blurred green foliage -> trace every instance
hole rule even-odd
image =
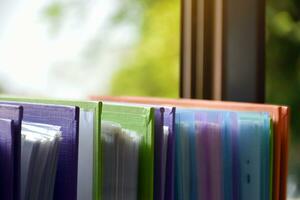
[[[279,1],[277,0],[270,0],[267,9],[267,47],[266,51],[267,59],[267,85],[266,83],[267,91],[267,101],[272,103],[285,104],[291,106],[292,114],[292,129],[294,133],[296,133],[300,132],[300,123],[296,123],[300,117],[300,49],[300,1],[292,0]],[[293,139],[298,140],[300,136],[297,134],[293,134]]]
[[[300,157],[298,156],[300,148],[300,120],[299,122],[300,116],[300,0],[270,0],[268,1],[266,21],[267,19],[266,50],[266,61],[267,65],[266,80],[267,102],[271,103],[288,105],[291,109],[291,136],[290,161],[289,165],[290,167],[290,173],[294,175],[298,184],[297,188],[298,192],[300,188]]]
[[[60,2],[53,2],[47,6],[46,7],[42,12],[42,19],[47,23],[45,24],[49,24],[49,29],[50,29],[52,33],[56,33],[60,27],[65,15],[65,6]]]
[[[63,14],[63,7],[60,2],[56,2],[52,4],[47,7],[46,8],[44,12],[45,17],[47,17],[53,19],[61,18]]]
[[[72,19],[76,21],[78,21],[83,18],[84,18],[84,13],[87,12],[87,5],[89,5],[89,2],[84,0],[71,1],[65,0],[54,0],[56,1],[52,1],[44,7],[41,11],[41,19],[44,24],[48,27],[50,33],[54,36],[56,36],[60,31],[66,21]]]
[[[150,96],[173,97],[178,97],[179,93],[179,67],[180,15],[180,5],[179,0],[127,0],[120,6],[120,10],[113,18],[115,23],[121,23],[125,20],[138,20],[135,22],[140,23],[140,37],[138,42],[124,55],[123,61],[123,67],[116,74],[113,78],[111,92],[112,95],[129,95]],[[128,7],[128,5],[134,5],[136,8]],[[129,4],[127,3],[135,1]]]

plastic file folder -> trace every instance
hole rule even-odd
[[[127,130],[132,131],[141,136],[140,148],[139,152],[138,179],[138,184],[137,199],[153,199],[153,182],[154,160],[154,109],[148,107],[124,105],[120,104],[113,104],[104,102],[102,112],[102,120],[119,124],[122,128]]]
[[[78,156],[78,142],[79,138],[78,134],[79,122],[79,107],[53,105],[39,104],[28,103],[20,102],[3,102],[3,104],[19,105],[23,107],[24,110],[23,115],[23,120],[34,123],[49,124],[61,127],[62,135],[61,147],[59,151],[58,165],[55,183],[54,195],[54,199],[76,199],[77,187]]]
[[[0,181],[1,185],[0,194],[2,198],[9,199],[15,199],[14,191],[15,192],[19,192],[15,190],[14,189],[14,173],[16,173],[13,160],[17,159],[16,158],[16,155],[7,152],[13,152],[13,145],[12,147],[13,141],[12,136],[15,128],[12,126],[13,121],[9,119],[0,119],[0,157],[1,155],[0,160],[1,163],[5,163],[6,166],[1,166],[0,170],[0,177],[1,177]]]
[[[166,198],[170,200],[173,196],[173,190],[174,184],[173,186],[174,176],[174,146],[175,140],[174,133],[175,115],[174,108],[154,107],[155,111],[155,115],[154,146],[154,199],[162,200]]]
[[[175,115],[176,109],[174,108],[165,108],[164,117],[164,126],[168,128],[168,135],[167,152],[167,156],[165,174],[165,180],[164,199],[174,199],[174,171],[175,165],[174,167],[175,151]]]
[[[174,166],[173,162],[174,156],[173,157],[174,151],[173,147],[175,141],[173,128],[174,124],[175,114],[174,110],[170,108],[159,107],[155,107],[155,119],[154,142],[154,199],[162,200],[166,198],[168,199],[172,198],[173,188],[174,187],[173,183],[173,176]],[[168,176],[167,173],[171,173]],[[171,151],[168,149],[173,149]]]
[[[149,107],[154,107],[155,111],[155,126],[154,143],[155,147],[154,158],[154,198],[159,200],[160,199],[174,199],[174,172],[175,168],[174,164],[175,146],[175,136],[174,132],[175,126],[175,108],[169,107],[151,106],[151,102],[146,102],[147,104],[139,104]],[[114,102],[119,102],[118,97],[107,97],[103,100]],[[163,158],[164,151],[163,148],[166,148],[166,163],[164,163]],[[133,106],[135,102],[131,102]],[[163,143],[167,140],[166,144]],[[168,133],[166,137],[166,132]]]
[[[273,186],[271,191],[273,191],[270,197],[275,200],[282,200],[286,198],[287,175],[288,143],[288,129],[289,111],[288,107],[283,106],[267,105],[263,104],[241,103],[230,102],[210,101],[201,100],[179,99],[163,99],[157,98],[135,97],[117,97],[116,99],[120,101],[137,103],[141,103],[143,104],[147,103],[159,105],[174,106],[190,108],[220,109],[221,110],[244,111],[263,112],[267,112],[271,116],[272,120],[273,128],[272,126],[274,136],[271,142],[273,146],[273,152],[274,150],[272,161],[273,159],[272,172],[273,170],[272,182]],[[113,97],[94,97],[91,99],[113,100]]]
[[[270,119],[269,115],[264,113],[215,111],[211,110],[183,109],[177,109],[176,116],[176,179],[175,183],[176,192],[175,199],[216,199],[270,199],[269,194],[270,176],[270,141],[271,137],[270,130]],[[229,121],[231,122],[230,127],[226,127]]]
[[[23,108],[19,106],[5,105],[0,105],[0,163],[4,164],[0,166],[0,193],[1,199],[6,199],[10,200],[19,199],[20,191],[20,151],[21,129],[21,123],[23,115]]]
[[[77,196],[77,200],[93,199],[98,200],[100,199],[101,177],[100,161],[101,157],[100,152],[100,133],[101,129],[100,125],[101,117],[102,103],[97,101],[83,101],[63,100],[41,99],[22,98],[22,101],[27,102],[44,103],[51,104],[72,106],[76,106],[80,108],[79,137],[78,173]],[[18,98],[9,97],[11,98],[5,98],[5,100],[21,100]]]
[[[164,174],[163,164],[163,160],[164,148],[163,150],[165,136],[164,138],[164,112],[165,112],[164,108],[159,108],[155,109],[155,116],[154,145],[155,152],[154,157],[154,199],[158,199],[159,200],[163,199],[164,189],[164,183],[162,179],[161,178]]]

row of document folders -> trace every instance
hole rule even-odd
[[[137,200],[250,200],[285,200],[286,188],[288,148],[288,127],[289,109],[283,106],[195,100],[180,100],[130,97],[93,97],[91,101],[81,102],[75,101],[15,98],[1,97],[0,102],[0,199],[5,200],[74,200]]]

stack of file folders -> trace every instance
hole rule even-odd
[[[168,99],[133,97],[92,97],[90,101],[78,101],[0,97],[0,200],[39,200],[43,199],[74,200],[211,200],[286,200],[286,190],[288,147],[288,130],[289,110],[286,106],[180,99]]]

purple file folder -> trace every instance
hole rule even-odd
[[[78,158],[78,142],[79,120],[79,108],[72,106],[61,106],[55,105],[37,104],[18,102],[5,102],[5,104],[21,105],[24,109],[23,120],[28,122],[39,123],[54,125],[61,127],[62,135],[62,139],[59,152],[58,164],[55,183],[54,195],[53,199],[60,200],[76,200],[77,196],[77,180]]]
[[[168,145],[167,152],[166,172],[165,192],[164,197],[165,195],[165,200],[174,199],[174,177],[175,167],[174,163],[175,157],[175,114],[176,110],[173,106],[173,108],[166,108],[164,114],[164,125],[168,127],[169,129]]]
[[[155,148],[154,158],[154,199],[161,200],[163,200],[163,190],[164,184],[162,181],[162,176],[164,176],[164,174],[162,174],[163,169],[162,168],[162,155],[163,147],[162,149],[163,143],[164,115],[164,108],[155,108],[155,125],[154,144],[154,150]]]
[[[20,190],[20,155],[21,147],[20,149],[21,139],[21,125],[23,110],[23,108],[19,106],[7,105],[0,105],[0,167],[0,199],[11,200],[19,200]]]
[[[159,107],[160,108],[155,108],[155,150],[154,158],[155,162],[154,169],[154,199],[160,200],[167,199],[173,199],[173,185],[174,179],[173,181],[174,165],[174,138],[173,134],[175,115],[175,109]],[[168,133],[166,155],[166,164],[163,163],[163,155],[164,127],[168,129]]]
[[[0,173],[0,178],[1,176],[0,183],[0,193],[1,199],[14,199],[13,195],[14,189],[14,179],[13,181],[14,173],[14,162],[15,156],[14,154],[12,134],[14,130],[13,124],[12,126],[13,121],[9,119],[0,119]]]

